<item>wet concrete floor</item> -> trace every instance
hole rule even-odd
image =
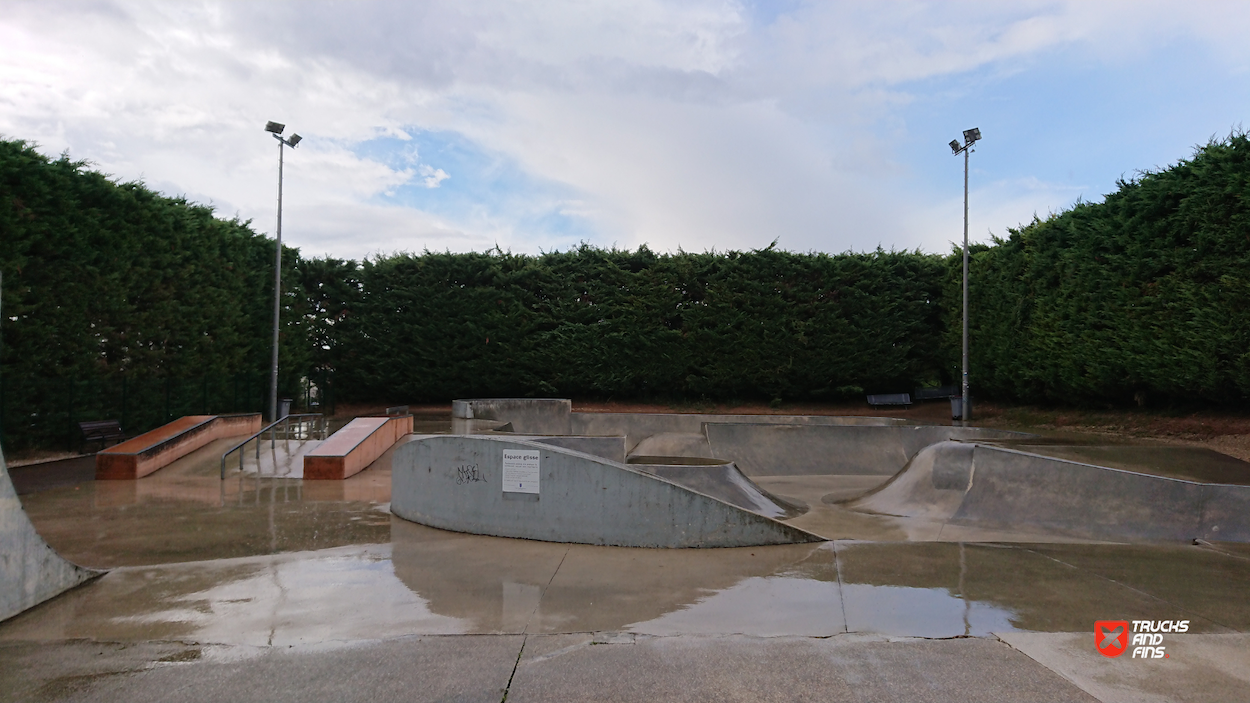
[[[680,634],[826,637],[849,633],[928,638],[981,637],[1010,631],[1065,632],[1090,630],[1094,620],[1190,620],[1190,634],[1250,633],[1249,561],[1202,547],[1134,547],[1119,545],[1013,545],[831,542],[822,544],[710,550],[654,550],[545,543],[449,533],[393,519],[391,543],[242,558],[123,568],[0,625],[0,641],[128,641],[173,640],[248,646],[302,645],[428,634],[548,634],[609,631],[654,635]]]
[[[1172,700],[1228,700],[1228,691],[1250,690],[1243,654],[1250,648],[1250,551],[1245,544],[1147,545],[909,541],[904,529],[859,526],[870,537],[817,544],[710,550],[651,550],[546,543],[445,532],[389,515],[389,455],[345,482],[317,482],[234,471],[220,482],[220,442],[139,482],[47,481],[21,497],[36,528],[63,556],[111,573],[0,624],[0,700],[178,700],[397,697],[385,681],[411,681],[404,694],[418,700],[583,699],[863,699],[866,690],[882,700],[1145,700],[1161,690]],[[1093,620],[1191,620],[1189,634],[1172,638],[1176,651],[1193,656],[1169,661],[1167,676],[1138,664],[1112,668],[1089,645]],[[768,489],[812,502],[863,488],[777,477]],[[359,679],[360,666],[388,671],[388,678]],[[427,676],[412,682],[414,665]]]

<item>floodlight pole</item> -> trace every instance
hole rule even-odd
[[[275,284],[273,312],[272,349],[269,407],[268,417],[270,422],[277,421],[277,392],[279,361],[279,339],[282,250],[282,204],[283,182],[284,150],[286,142],[278,135],[274,135],[279,141],[279,175],[277,209],[275,268]]]
[[[302,139],[298,134],[294,134],[288,139],[281,137],[285,125],[270,121],[265,128],[279,143],[279,174],[277,210],[275,264],[274,281],[275,279],[272,343],[272,353],[268,419],[272,422],[279,419],[277,415],[278,409],[277,395],[279,360],[279,337],[281,297],[282,233],[282,208],[284,151],[285,147],[295,148]]]
[[[962,381],[961,422],[962,426],[967,427],[969,423],[970,407],[969,376],[969,253],[968,249],[969,209],[969,195],[968,191],[969,175],[969,155],[972,149],[970,144],[963,150],[965,159],[964,188],[964,221],[962,263]]]
[[[963,131],[964,143],[962,147],[956,139],[949,144],[955,156],[962,152],[965,158],[964,169],[964,223],[962,257],[962,352],[960,420],[962,425],[967,427],[970,415],[969,364],[969,260],[968,241],[969,219],[969,156],[976,142],[982,138],[978,127]]]

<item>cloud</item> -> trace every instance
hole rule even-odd
[[[260,128],[269,119],[284,122],[306,139],[286,160],[286,238],[311,252],[353,257],[381,251],[510,246],[528,252],[591,243],[689,250],[760,247],[777,238],[786,249],[835,251],[887,247],[943,250],[962,226],[962,203],[943,144],[974,116],[999,115],[987,145],[977,215],[994,232],[1073,201],[1072,182],[1107,191],[1087,168],[1063,183],[1051,171],[1076,168],[1020,159],[1031,135],[1044,135],[1055,113],[1091,105],[1116,82],[1136,84],[1168,47],[1191,56],[1193,81],[1220,81],[1250,67],[1250,50],[1237,29],[1248,24],[1250,5],[1212,2],[1185,7],[1153,2],[886,3],[800,2],[769,5],[718,0],[613,2],[436,1],[432,2],[134,2],[8,2],[0,22],[0,134],[38,141],[51,155],[66,149],[124,180],[142,179],[170,194],[186,194],[269,228],[276,198],[276,146]],[[1118,173],[1153,164],[1123,151],[1100,155]],[[1114,114],[1087,126],[1090,144],[1124,129]],[[1025,115],[1023,95],[1040,89],[1055,91],[1046,109]],[[1142,87],[1155,103],[1175,110],[1171,84]],[[1197,103],[1164,121],[1212,111]],[[1038,153],[1071,159],[1071,153],[1041,144]]]
[[[441,169],[436,169],[428,165],[423,164],[417,169],[422,178],[422,184],[427,188],[438,188],[442,181],[451,177]]]

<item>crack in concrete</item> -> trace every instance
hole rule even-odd
[[[502,696],[500,703],[505,703],[507,699],[510,689],[521,659],[525,646],[527,642],[528,636],[524,636],[520,647],[518,651],[517,657]]]
[[[546,592],[556,576],[569,552],[569,548],[566,547],[559,563],[549,579],[548,583],[544,585],[538,600],[530,614],[524,627],[521,634],[526,635],[534,616],[541,608],[542,601],[545,597]]]
[[[839,545],[837,540],[833,540],[833,545],[834,559],[838,585],[838,598],[843,617],[843,633],[850,633],[846,610],[844,589],[841,571]]]

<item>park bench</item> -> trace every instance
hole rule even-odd
[[[410,410],[408,405],[400,405],[402,406],[389,407],[385,410],[388,417],[405,416],[410,414]]]
[[[126,438],[118,420],[99,420],[95,421],[78,422],[82,434],[84,448],[88,443],[97,441],[101,443],[102,450],[108,440],[120,441]]]
[[[917,388],[911,396],[916,402],[927,400],[937,400],[958,397],[961,393],[959,386],[940,386],[933,388]]]
[[[867,396],[867,401],[870,406],[900,406],[909,407],[912,403],[910,395],[906,393],[897,393],[893,394],[876,394]]]

